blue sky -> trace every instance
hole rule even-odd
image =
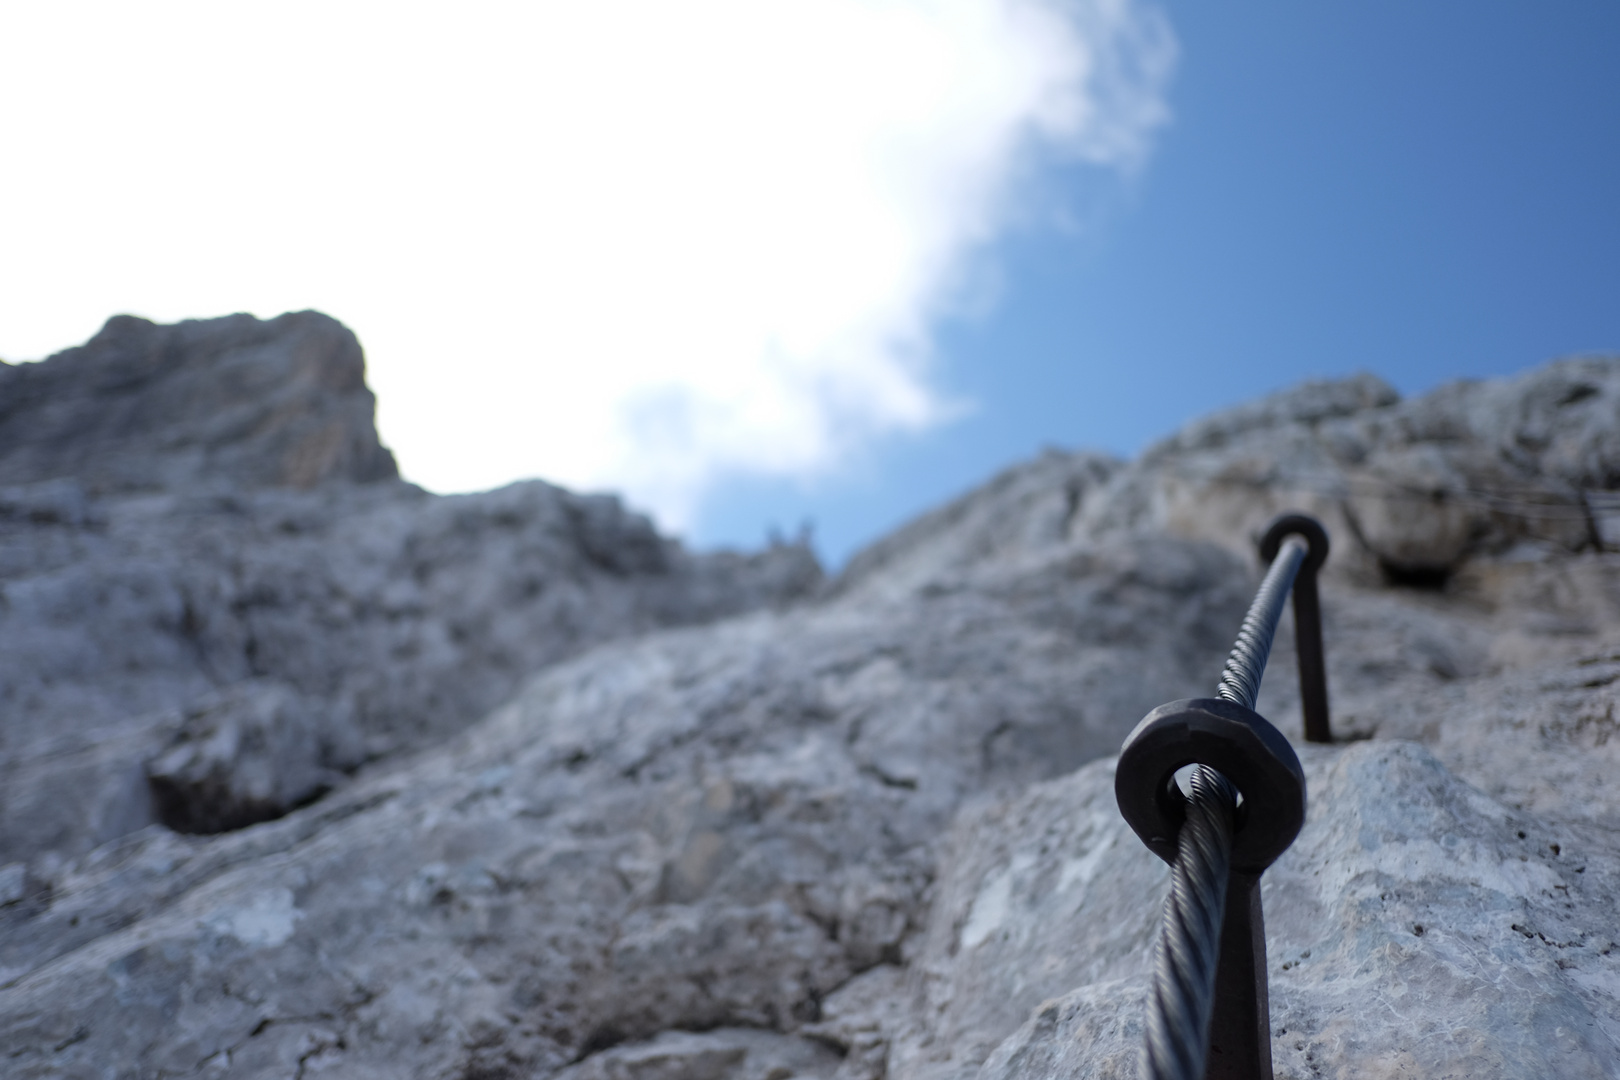
[[[1124,179],[1092,169],[1047,167],[1031,187],[1036,205],[1067,204],[1083,224],[1064,230],[1041,218],[1011,230],[989,255],[1001,281],[988,315],[947,320],[937,341],[941,384],[977,405],[971,414],[924,433],[893,436],[873,444],[855,467],[816,482],[727,481],[706,503],[692,533],[697,542],[753,543],[769,525],[790,533],[809,520],[821,551],[835,563],[886,529],[1047,445],[1096,447],[1127,456],[1194,416],[1304,379],[1371,370],[1409,395],[1454,378],[1502,375],[1567,354],[1620,350],[1620,3],[1467,3],[1167,3],[1180,54],[1167,98],[1173,115],[1141,172]]]

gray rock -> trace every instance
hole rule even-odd
[[[1050,449],[1034,461],[1009,468],[985,484],[907,524],[856,553],[828,591],[834,596],[858,589],[905,593],[926,586],[931,578],[968,571],[980,564],[1004,561],[1064,544],[1079,511],[1123,466],[1118,460],[1094,453],[1072,454]]]
[[[0,907],[23,900],[27,894],[27,867],[20,863],[12,863],[0,868]]]
[[[0,505],[65,507],[5,512],[4,690],[65,733],[16,719],[2,733],[7,827],[50,801],[31,776],[79,785],[122,767],[149,800],[146,766],[202,791],[251,792],[346,761],[311,735],[349,720],[370,762],[329,794],[278,819],[209,837],[138,827],[127,803],[79,813],[64,835],[103,841],[70,857],[30,845],[0,904],[0,1047],[16,1077],[130,1075],[537,1077],[907,1078],[1116,1075],[1134,1063],[1149,948],[1166,874],[1116,816],[1107,756],[1149,707],[1210,690],[1259,575],[1249,542],[1276,509],[1302,502],[1328,516],[1338,548],[1323,587],[1334,724],[1356,743],[1308,750],[1311,823],[1265,884],[1279,1075],[1612,1075],[1620,1022],[1611,913],[1620,884],[1612,699],[1620,679],[1620,558],[1545,509],[1606,500],[1618,362],[1579,361],[1401,403],[1372,381],[1314,388],[1174,439],[1135,463],[1052,451],[878,543],[819,595],[801,551],[703,558],[685,552],[615,504],[536,484],[440,500],[389,482],[243,491],[101,495],[29,486]],[[1466,543],[1442,515],[1373,515],[1350,482],[1381,468],[1391,483],[1466,494]],[[1287,732],[1300,728],[1286,622],[1260,704]],[[230,752],[222,721],[240,707],[264,749]],[[334,710],[324,722],[299,722],[299,701]]]
[[[133,316],[116,316],[89,342],[37,364],[0,365],[0,485],[18,485],[67,477],[98,491],[175,490],[200,483],[307,488],[334,477],[363,483],[397,476],[392,455],[380,445],[373,425],[374,397],[365,385],[362,353],[355,335],[334,320],[315,312],[302,312],[263,322],[247,315],[161,326]]]
[[[1401,582],[1440,584],[1473,556],[1499,556],[1526,542],[1568,552],[1605,549],[1605,528],[1616,533],[1614,488],[1620,484],[1620,365],[1613,357],[1564,360],[1502,382],[1459,382],[1405,403],[1370,375],[1338,383],[1314,383],[1196,422],[1148,451],[1114,478],[1111,489],[1082,508],[1074,528],[1095,535],[1118,530],[1159,529],[1241,548],[1256,523],[1291,505],[1316,514],[1341,538],[1332,572],[1370,581],[1381,576]]]
[[[365,755],[359,733],[348,716],[336,715],[321,702],[309,700],[281,683],[253,679],[197,703],[185,714],[170,745],[145,764],[146,777],[155,802],[157,819],[174,830],[190,833],[222,832],[278,817],[328,791],[363,762]]]
[[[703,1033],[667,1032],[647,1042],[622,1045],[594,1055],[558,1074],[562,1080],[789,1080],[796,1077],[831,1077],[840,1065],[840,1057],[830,1047],[813,1041],[754,1029],[723,1028]]]
[[[69,1037],[51,1001],[107,1002],[113,993],[155,1000],[179,983],[194,988],[204,1028],[163,1027],[162,1007],[134,1028],[93,1024],[66,1050],[16,1059],[19,1075],[118,1057],[181,1071],[253,1048],[253,1034],[312,1015],[342,1035],[348,1069],[455,1073],[487,1050],[535,1069],[552,1069],[596,1048],[674,1030],[746,1025],[784,1031],[818,1020],[821,1000],[863,969],[900,960],[926,909],[932,846],[965,795],[1059,773],[1115,746],[1122,720],[1198,684],[1198,672],[1219,663],[1219,630],[1241,616],[1243,593],[1218,582],[1241,574],[1219,549],[1162,540],[1135,551],[1056,560],[1042,577],[1002,580],[988,572],[925,603],[849,604],[763,615],[598,650],[542,674],[514,703],[407,770],[377,773],[286,819],[205,842],[146,832],[53,878],[50,909],[22,913],[6,929],[0,959],[16,980],[6,995],[41,1006],[0,1034],[0,1042],[53,1047]],[[172,958],[110,973],[97,948]],[[1121,597],[1152,617],[1135,629],[1110,617]],[[239,948],[221,926],[279,927]],[[265,990],[250,1007],[231,1003],[243,979]]]
[[[1430,754],[1410,743],[1375,742],[1307,755],[1311,808],[1306,829],[1264,880],[1274,1057],[1278,1077],[1517,1076],[1610,1077],[1620,1056],[1620,934],[1609,916],[1620,875],[1612,834],[1548,824],[1500,805],[1454,777]],[[1004,1002],[995,1026],[959,1005],[936,1025],[953,1057],[936,1048],[911,1075],[971,1074],[984,1045],[1014,1005],[1048,993],[1023,1025],[994,1048],[978,1075],[984,1079],[1136,1076],[1145,1004],[1144,953],[1157,913],[1153,905],[1109,906],[1135,886],[1143,897],[1163,895],[1166,873],[1123,825],[1090,812],[1112,794],[1109,766],[1101,762],[975,824],[964,844],[962,877],[948,876],[942,895],[969,897],[956,919],[961,949],[953,957],[934,947],[943,993],[968,989],[973,1002]],[[1066,859],[1084,862],[1094,876],[1063,875]],[[951,1022],[963,1019],[987,1035],[974,1040]],[[936,936],[950,925],[937,913]]]
[[[1315,426],[1323,422],[1396,405],[1400,395],[1384,381],[1365,371],[1347,379],[1310,381],[1193,421],[1172,436],[1148,448],[1142,457],[1147,461],[1219,449],[1246,437],[1270,434],[1280,427]]]
[[[821,570],[806,546],[780,545],[755,554],[691,554],[610,495],[579,495],[535,481],[479,495],[435,498],[393,478],[391,458],[377,444],[358,344],[344,327],[307,312],[264,322],[245,316],[165,327],[117,318],[90,344],[38,364],[0,370],[0,475],[15,483],[0,494],[0,859],[74,854],[157,821],[205,832],[261,820],[317,795],[360,764],[428,745],[467,725],[513,694],[530,672],[601,641],[787,602],[815,591]],[[222,722],[210,737],[181,730],[179,715],[218,711],[220,698],[274,684],[300,703],[268,710],[275,720]],[[306,444],[343,429],[318,470]]]

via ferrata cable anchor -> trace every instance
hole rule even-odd
[[[1225,665],[1215,698],[1174,701],[1150,712],[1125,740],[1115,773],[1116,798],[1123,817],[1149,849],[1173,867],[1155,950],[1142,1073],[1146,1080],[1272,1080],[1266,954],[1260,876],[1293,842],[1305,820],[1306,788],[1302,767],[1289,741],[1254,708],[1284,602],[1293,593],[1305,732],[1310,741],[1330,742],[1316,574],[1329,552],[1327,532],[1312,518],[1294,513],[1275,520],[1260,541],[1260,554],[1269,566]],[[1191,765],[1189,792],[1184,795],[1176,774]]]

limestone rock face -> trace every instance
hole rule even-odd
[[[595,1055],[559,1074],[567,1080],[779,1080],[792,1076],[809,1077],[831,1076],[840,1064],[840,1056],[826,1045],[754,1029],[719,1029],[705,1033],[668,1032],[648,1042],[619,1046]]]
[[[159,821],[180,833],[216,833],[271,819],[326,792],[365,760],[360,735],[347,716],[333,715],[321,702],[308,700],[282,683],[253,679],[191,706],[167,748],[146,763],[145,771]]]
[[[816,588],[821,570],[806,547],[785,544],[754,554],[692,555],[609,495],[582,496],[536,481],[478,495],[436,498],[393,478],[391,458],[377,445],[357,342],[335,321],[310,313],[261,322],[245,316],[165,327],[117,318],[91,344],[39,364],[0,370],[0,474],[19,483],[0,489],[0,861],[80,852],[161,819],[183,829],[210,831],[275,816],[320,793],[360,765],[442,739],[509,697],[533,670],[603,640],[785,602]],[[304,433],[342,422],[344,450],[323,473],[288,473]],[[255,686],[254,696],[206,736],[194,730],[198,715],[218,715],[220,695]]]
[[[1503,555],[1512,549],[1607,550],[1620,538],[1620,505],[1613,493],[1620,480],[1620,368],[1609,358],[1563,360],[1508,381],[1453,383],[1414,401],[1397,401],[1393,391],[1369,376],[1334,384],[1308,384],[1200,421],[1150,449],[1118,478],[1115,491],[1082,510],[1075,526],[1084,530],[1154,527],[1224,543],[1245,543],[1261,508],[1299,507],[1321,516],[1340,543],[1334,572],[1426,584],[1440,584],[1474,555]]]
[[[38,364],[0,366],[0,487],[68,477],[95,491],[174,490],[201,483],[307,488],[331,478],[367,482],[396,477],[394,458],[379,442],[373,425],[374,397],[365,385],[363,355],[354,334],[333,319],[315,312],[299,312],[263,322],[247,315],[164,326],[131,316],[113,317],[91,341]]]
[[[1601,524],[1620,416],[1620,361],[1583,360],[1402,403],[1373,379],[1318,385],[1194,425],[1133,463],[1053,451],[878,542],[823,590],[788,548],[752,557],[689,555],[617,506],[536,484],[445,500],[385,482],[219,495],[105,495],[45,479],[11,495],[5,617],[17,649],[45,634],[33,662],[100,675],[27,684],[40,706],[99,719],[53,749],[7,734],[7,793],[36,775],[125,777],[98,847],[18,848],[0,871],[0,1041],[9,1075],[311,1076],[832,1080],[1125,1076],[1134,1068],[1150,945],[1168,873],[1117,817],[1109,756],[1145,711],[1171,698],[1209,694],[1259,576],[1250,541],[1278,508],[1303,503],[1327,517],[1337,546],[1322,591],[1337,746],[1305,748],[1311,818],[1264,884],[1278,1076],[1611,1075],[1620,1054],[1620,955],[1612,915],[1620,887],[1614,708],[1620,689],[1620,565]],[[129,824],[140,793],[183,791],[192,813],[255,806],[272,778],[289,814],[211,836]],[[1362,480],[1376,464],[1398,484],[1432,483],[1414,461],[1442,470],[1448,494],[1388,518],[1420,555],[1403,564],[1358,498],[1408,499]],[[1286,619],[1259,705],[1288,734],[1300,731]],[[1461,546],[1427,507],[1453,502],[1471,514]]]
[[[54,876],[48,908],[17,906],[0,945],[0,966],[21,976],[15,994],[41,1006],[23,1028],[0,1029],[0,1043],[65,1039],[27,1025],[60,1023],[48,1001],[252,983],[268,995],[245,1011],[220,999],[191,1006],[228,1022],[198,1041],[166,1027],[92,1033],[38,1067],[64,1068],[142,1050],[125,1039],[155,1040],[178,1072],[260,1051],[253,1032],[267,1015],[289,1019],[277,1037],[302,1046],[305,1016],[332,1016],[351,1067],[387,1070],[554,1069],[599,1049],[669,1031],[745,1026],[789,1032],[819,1019],[821,1001],[860,971],[900,960],[926,915],[933,846],[965,796],[1060,773],[1114,748],[1119,720],[1196,687],[1200,670],[1219,660],[1219,629],[1241,618],[1247,576],[1229,555],[1213,547],[1162,541],[1006,581],[991,572],[926,601],[803,607],[607,647],[549,669],[487,720],[404,769],[377,772],[280,821],[207,840],[147,829]],[[99,960],[82,969],[75,958],[117,925],[144,927],[141,948],[170,959],[107,983]],[[285,928],[243,950],[218,936],[233,919]],[[1151,616],[1132,628],[1109,618],[1120,596]]]
[[[1275,1064],[1279,1076],[1609,1076],[1620,1054],[1620,929],[1602,913],[1620,886],[1620,864],[1610,835],[1577,822],[1548,823],[1490,800],[1413,743],[1376,741],[1305,753],[1311,812],[1298,841],[1264,877]],[[931,925],[917,1023],[908,1075],[1010,1077],[1135,1077],[1142,1036],[1148,954],[1156,923],[1169,874],[1110,809],[1113,800],[1111,762],[1100,762],[959,825]]]

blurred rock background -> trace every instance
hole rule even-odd
[[[830,581],[802,544],[747,554],[689,552],[614,499],[530,482],[474,496],[433,497],[400,480],[374,432],[359,345],[339,323],[307,313],[159,326],[118,317],[85,347],[0,372],[0,1047],[9,1075],[547,1077],[684,1080],[1132,1075],[1151,938],[1167,876],[1113,809],[1110,754],[1145,711],[1171,698],[1209,694],[1259,577],[1253,542],[1276,512],[1296,508],[1322,517],[1336,543],[1322,585],[1336,746],[1307,749],[1311,822],[1265,882],[1278,1076],[1611,1075],[1620,1050],[1615,689],[1620,673],[1620,358],[1565,359],[1507,381],[1455,384],[1406,402],[1372,376],[1303,386],[1196,422],[1132,461],[1059,450],[1020,465],[871,545]],[[1259,709],[1298,739],[1291,631],[1285,619]]]

